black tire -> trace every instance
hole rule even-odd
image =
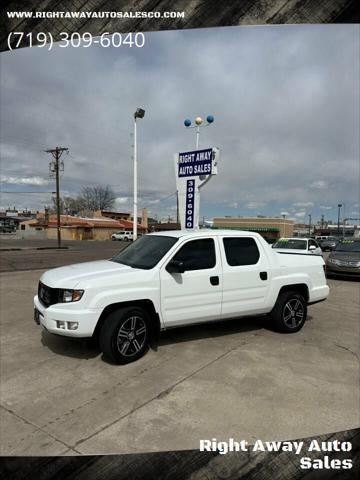
[[[280,294],[274,307],[270,315],[275,328],[279,331],[285,333],[294,333],[300,330],[303,326],[306,320],[307,312],[307,303],[302,295],[295,291],[287,291]]]
[[[112,241],[116,241],[116,238],[115,237],[111,237]]]
[[[99,342],[101,350],[106,358],[117,364],[125,364],[135,361],[144,355],[148,349],[149,333],[149,317],[146,311],[139,307],[125,307],[117,310],[109,314],[102,325],[100,333]]]

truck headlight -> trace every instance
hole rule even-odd
[[[78,301],[82,298],[84,291],[85,290],[70,290],[66,289],[68,290],[61,290],[60,293],[60,301],[64,303],[74,302]]]

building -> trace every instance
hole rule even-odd
[[[35,218],[36,214],[28,210],[18,211],[15,207],[12,209],[7,209],[6,211],[0,212],[0,232],[15,232],[19,228],[19,224],[24,221]]]
[[[326,227],[322,228],[318,227],[315,228],[314,233],[315,235],[322,236],[349,236],[349,237],[353,236],[358,228],[358,225],[354,224],[342,224],[342,222],[339,226],[336,224],[331,224],[329,223]]]
[[[133,222],[128,220],[114,220],[110,218],[100,217],[101,218],[80,217],[68,215],[60,215],[61,236],[63,240],[110,240],[113,233],[123,230],[133,230]],[[21,238],[40,238],[57,239],[57,219],[56,215],[50,215],[46,217],[42,212],[35,219],[25,221],[20,224],[20,230],[17,235]],[[138,233],[146,233],[146,229],[143,225],[137,224]]]
[[[130,213],[122,212],[116,212],[100,210],[95,212],[94,211],[94,216],[99,217],[111,218],[111,219],[120,221],[123,220],[131,220],[132,217]]]
[[[308,237],[313,234],[313,229],[314,229],[310,224],[310,234],[309,231],[309,224],[303,223],[298,223],[294,225],[293,236],[296,237]]]
[[[93,217],[96,218],[108,218],[119,221],[126,225],[126,222],[132,222],[132,216],[130,213],[99,210],[99,211],[94,212]],[[148,217],[147,208],[142,208],[142,214],[140,218],[138,218],[138,221],[147,231],[148,227]]]
[[[169,221],[170,222],[160,222],[151,224],[151,228],[150,231],[153,232],[167,231],[176,230],[180,230],[181,228],[180,223],[173,222]]]
[[[218,229],[232,229],[253,231],[261,234],[266,240],[273,241],[281,237],[293,237],[294,221],[288,219],[275,217],[232,217],[215,217],[213,220],[213,224],[211,228]]]

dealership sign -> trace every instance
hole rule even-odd
[[[212,172],[212,165],[213,149],[209,148],[210,149],[198,150],[196,151],[179,153],[178,166],[178,177],[191,177],[201,175],[210,175]]]
[[[219,148],[208,148],[206,149],[200,149],[192,151],[182,152],[174,155],[176,180],[178,196],[179,216],[182,229],[195,229],[199,227],[200,188],[209,181],[212,176],[217,174],[217,165],[219,157]]]

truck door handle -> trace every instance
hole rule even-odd
[[[267,278],[267,272],[260,272],[260,274],[259,274],[261,279],[263,280],[267,280],[268,276]]]
[[[210,279],[211,286],[212,285],[214,286],[219,285],[219,277],[217,276],[211,276]]]

